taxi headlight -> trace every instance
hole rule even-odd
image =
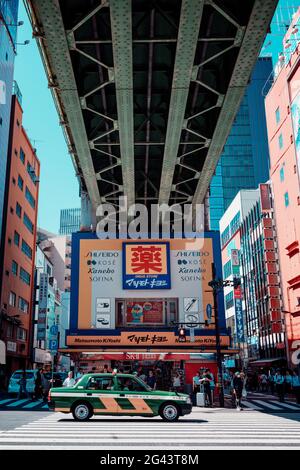
[[[190,397],[187,397],[186,399],[186,403],[189,404],[193,403],[192,402]]]

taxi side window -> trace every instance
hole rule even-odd
[[[111,378],[99,377],[95,377],[97,378],[91,378],[88,383],[87,388],[89,390],[112,390],[113,388],[113,382]]]
[[[139,391],[143,392],[146,390],[144,386],[140,383],[137,381],[133,379],[128,379],[124,377],[121,377],[117,379],[118,386],[118,390],[123,391]]]

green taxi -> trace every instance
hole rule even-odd
[[[53,411],[65,413],[72,413],[75,420],[80,421],[87,421],[94,415],[118,415],[152,417],[160,415],[163,420],[171,422],[177,421],[179,417],[191,413],[192,409],[191,399],[188,395],[176,392],[154,391],[136,376],[127,374],[87,374],[82,377],[74,387],[66,388],[52,388],[49,393],[48,400],[49,409]]]

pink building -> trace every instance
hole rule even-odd
[[[277,228],[283,307],[286,319],[287,335],[291,359],[293,351],[299,348],[300,332],[300,8],[295,15],[292,23],[284,39],[283,46],[283,51],[275,71],[275,81],[266,99],[266,111],[271,164],[270,173],[274,195],[275,213]]]

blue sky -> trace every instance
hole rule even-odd
[[[38,156],[41,162],[41,175],[38,220],[38,225],[57,234],[59,229],[60,209],[80,207],[79,188],[72,162],[68,152],[50,90],[48,88],[46,77],[38,49],[35,41],[32,37],[31,27],[22,1],[20,2],[19,20],[24,21],[24,25],[19,27],[18,42],[22,42],[27,39],[31,40],[28,46],[18,46],[18,53],[15,65],[15,78],[21,90],[23,97],[23,125],[37,151]]]
[[[19,29],[18,43],[30,39],[30,44],[26,46],[19,46],[16,60],[15,77],[23,95],[23,101],[24,117],[23,124],[38,153],[41,163],[41,176],[39,206],[38,225],[57,234],[59,226],[60,209],[80,207],[79,189],[73,166],[67,149],[51,94],[48,88],[47,81],[36,43],[32,38],[31,28],[22,1],[20,1],[19,19],[25,22]],[[292,14],[299,5],[299,0],[280,0],[279,5],[272,26],[272,34],[267,36],[262,55],[272,55],[276,63],[278,55],[282,50],[282,39],[285,32],[285,24],[289,24]]]

